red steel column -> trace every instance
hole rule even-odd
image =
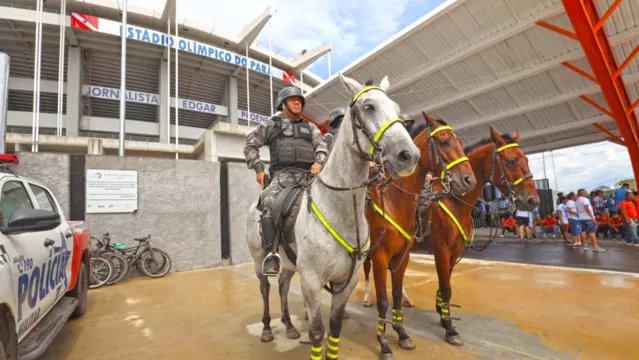
[[[637,127],[637,119],[633,111],[627,111],[632,107],[621,76],[616,76],[618,68],[607,38],[592,0],[562,0],[564,7],[591,67],[602,90],[611,112],[628,150],[633,168],[635,179],[639,182],[639,133]]]

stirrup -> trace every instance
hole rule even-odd
[[[262,275],[269,277],[277,276],[281,273],[283,266],[281,258],[279,254],[279,253],[274,252],[270,252],[264,259],[262,265]],[[266,261],[267,260],[272,257],[276,257],[278,261],[279,265],[279,268],[277,273],[266,273],[264,272],[264,268]]]

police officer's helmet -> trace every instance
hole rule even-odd
[[[413,123],[416,121],[412,118],[412,117],[405,113],[401,113],[399,116],[400,119],[404,122],[409,121]]]
[[[344,116],[345,114],[345,109],[341,107],[333,109],[329,115],[329,124],[331,124],[336,120],[339,118]]]
[[[305,105],[305,98],[300,89],[294,86],[288,86],[279,91],[276,101],[277,110],[281,111],[283,106],[288,98],[293,97],[297,97],[301,98],[302,106],[302,110]]]

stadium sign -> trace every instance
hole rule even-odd
[[[127,25],[126,38],[161,46],[168,46],[172,48],[179,48],[179,50],[207,57],[230,64],[243,67],[268,76],[272,74],[274,78],[285,80],[285,72],[279,69],[271,67],[267,64],[261,62],[233,52],[214,46],[202,43],[198,41],[168,35],[162,32],[132,25]],[[117,22],[84,14],[72,13],[71,18],[71,27],[91,31],[99,32],[117,36],[121,36],[122,32],[122,24]]]

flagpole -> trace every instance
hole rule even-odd
[[[123,0],[122,23],[121,46],[121,68],[120,91],[120,117],[119,150],[119,156],[125,156],[125,129],[126,107],[126,70],[127,38],[127,20],[128,2],[127,0]]]
[[[268,37],[269,43],[269,73],[270,71],[269,78],[269,83],[270,103],[270,114],[273,115],[273,84],[272,63],[272,51],[271,36],[271,32],[269,28],[269,39]]]
[[[64,79],[65,48],[66,28],[66,0],[62,0],[60,8],[60,29],[59,52],[58,84],[58,98],[56,136],[62,136],[62,123],[63,101]]]
[[[175,106],[175,158],[179,160],[179,154],[178,150],[179,146],[179,29],[177,13],[177,0],[175,0],[175,32],[174,30],[176,44],[175,57],[175,73],[176,77],[175,82],[175,97],[176,101]]]
[[[249,67],[247,64],[246,71],[246,82],[247,102],[247,115],[248,125],[251,126],[251,122],[250,103],[250,96],[249,75]],[[246,49],[246,53],[247,63],[250,61],[249,56],[249,46],[247,42],[245,49]]]
[[[171,67],[170,62],[171,64],[171,49],[170,42],[171,34],[170,36],[171,25],[170,16],[168,16],[167,21],[167,52],[168,50],[167,57],[167,95],[168,99],[167,104],[167,118],[166,120],[168,124],[167,129],[167,143],[171,144],[170,143],[171,131],[170,115],[171,109],[170,98],[170,87]]]
[[[34,68],[34,79],[33,108],[32,139],[32,152],[38,152],[39,128],[40,94],[40,76],[41,48],[42,26],[42,14],[43,0],[37,0],[37,4],[36,13],[37,11],[36,22],[35,46],[34,53],[35,51]]]

